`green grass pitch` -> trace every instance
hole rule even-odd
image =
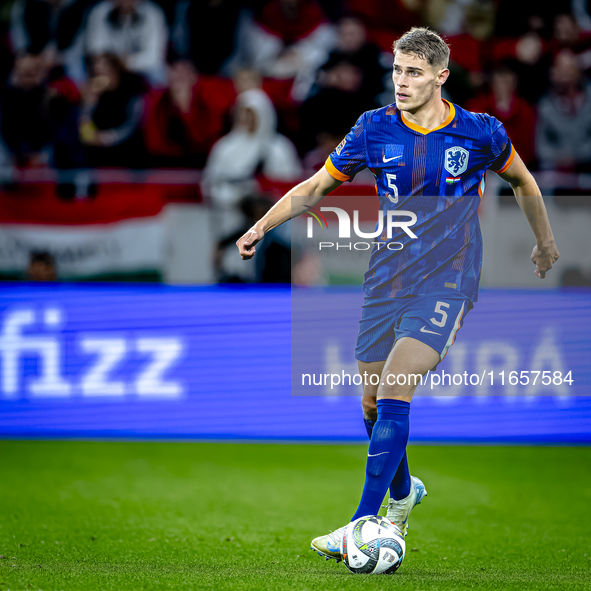
[[[51,442],[3,441],[0,450],[0,590],[146,590],[161,589],[306,590],[315,591],[361,589],[449,590],[453,589],[544,590],[591,589],[591,448],[562,448],[414,446],[408,449],[412,472],[423,479],[430,495],[411,515],[405,562],[393,576],[362,576],[350,574],[343,565],[325,561],[309,550],[310,539],[344,524],[356,508],[363,481],[366,446],[343,446],[124,442]]]

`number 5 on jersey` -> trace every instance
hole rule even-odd
[[[386,173],[387,182],[388,186],[392,191],[394,196],[387,194],[388,198],[395,204],[399,203],[398,202],[398,189],[394,182],[396,179],[396,174]]]

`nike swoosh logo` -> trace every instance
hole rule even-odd
[[[426,327],[422,327],[420,330],[420,332],[434,334],[441,336],[441,333],[439,333],[432,331],[426,329]]]
[[[374,457],[388,453],[390,452],[386,451],[385,452],[381,452],[377,454],[369,454],[368,452],[368,457]]]
[[[389,158],[386,158],[384,154],[383,157],[383,162],[386,163],[387,163],[395,159],[401,158],[402,156],[402,154],[400,155]]]

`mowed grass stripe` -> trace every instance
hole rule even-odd
[[[589,517],[591,494],[591,448],[413,446],[409,450],[410,471],[423,479],[430,495],[411,515],[405,562],[395,575],[388,577],[352,576],[341,563],[325,562],[309,550],[310,539],[346,523],[356,507],[363,484],[366,446],[344,446],[219,444],[143,442],[0,441],[0,555],[0,590],[29,589],[133,590],[172,589],[402,589],[591,589],[591,532]]]

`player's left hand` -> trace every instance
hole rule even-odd
[[[531,258],[532,261],[536,266],[534,273],[539,278],[545,278],[547,272],[552,269],[553,265],[558,259],[560,255],[554,243],[551,246],[540,249],[538,245],[534,246]]]

